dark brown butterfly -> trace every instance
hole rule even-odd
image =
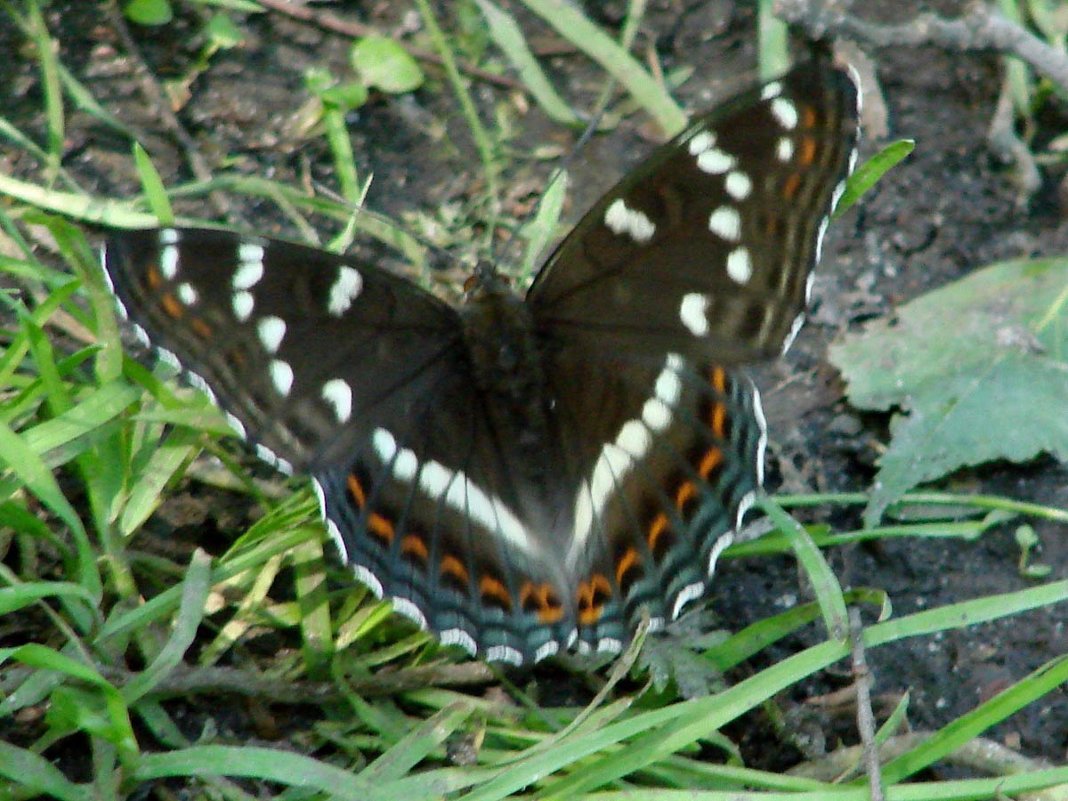
[[[761,485],[765,425],[755,390],[733,367],[780,354],[799,328],[827,221],[856,155],[858,91],[846,72],[815,58],[784,76],[720,104],[652,154],[599,200],[551,256],[524,297],[517,296],[493,269],[479,268],[461,305],[451,306],[364,256],[341,256],[263,237],[210,230],[169,228],[116,234],[106,246],[106,268],[122,306],[147,340],[177,361],[218,401],[238,430],[275,466],[312,475],[328,529],[357,578],[443,640],[494,660],[517,663],[544,658],[577,642],[581,650],[617,651],[629,639],[643,608],[660,627],[707,590],[717,560]]]

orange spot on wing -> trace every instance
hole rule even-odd
[[[489,576],[483,575],[480,580],[479,585],[480,595],[484,601],[489,601],[494,602],[500,607],[506,611],[511,611],[511,597],[507,589],[503,583],[497,579]]]
[[[523,584],[519,594],[520,606],[527,611],[536,611],[540,622],[544,624],[554,624],[564,617],[564,609],[552,586],[546,582],[536,585],[532,582],[528,581]]]
[[[783,186],[783,197],[787,200],[792,200],[796,194],[801,184],[801,177],[799,173],[792,173],[786,179]]]
[[[390,520],[377,512],[373,512],[369,515],[367,525],[371,533],[383,540],[388,544],[392,544],[395,534],[394,526]]]
[[[414,557],[425,564],[429,557],[429,552],[426,544],[424,540],[421,536],[414,534],[407,534],[402,538],[401,545],[401,550],[402,554]]]
[[[725,405],[721,403],[717,403],[712,406],[710,418],[710,423],[713,433],[721,440],[726,439],[726,427],[727,413]]]
[[[625,591],[628,575],[635,571],[640,572],[641,559],[636,549],[629,546],[622,556],[616,561],[616,578],[617,584],[621,589]]]
[[[366,502],[366,494],[359,479],[354,474],[350,473],[347,478],[346,482],[350,493],[357,507],[362,509]]]
[[[199,337],[206,340],[211,339],[213,334],[213,330],[210,325],[198,317],[194,317],[189,322],[190,326]]]
[[[809,166],[814,162],[817,148],[816,141],[811,137],[804,137],[800,143],[800,149],[798,157],[798,162],[803,166]]]
[[[440,567],[440,573],[454,579],[466,589],[469,583],[469,575],[465,566],[456,556],[448,554],[441,558]]]
[[[725,394],[727,389],[727,381],[726,370],[718,365],[712,368],[710,376],[712,386],[719,394]]]
[[[665,531],[669,529],[669,522],[665,513],[661,512],[656,515],[648,530],[647,543],[651,552],[656,553],[657,549],[658,541]]]
[[[160,302],[166,314],[176,320],[180,319],[184,314],[185,308],[171,293],[166,293],[161,296]]]
[[[679,488],[676,493],[676,505],[680,513],[684,511],[684,507],[692,500],[697,497],[697,489],[693,482],[685,481]]]
[[[524,582],[519,594],[519,606],[528,611],[537,610],[538,621],[547,625],[560,622],[564,615],[564,605],[553,590],[552,585],[547,582],[536,584],[532,581]]]
[[[707,480],[712,472],[722,464],[724,460],[722,451],[716,447],[712,447],[705,453],[699,466],[699,473],[701,477]]]
[[[604,601],[611,596],[611,587],[606,577],[602,574],[597,573],[590,576],[587,581],[580,582],[577,595],[579,609],[578,618],[580,625],[593,625],[598,621],[603,613]]]
[[[818,118],[815,109],[811,106],[804,106],[801,113],[802,125],[805,128],[811,129],[817,127]]]
[[[146,282],[150,289],[156,290],[163,284],[163,278],[156,265],[151,264],[146,267]]]

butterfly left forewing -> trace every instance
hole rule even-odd
[[[456,359],[460,331],[455,310],[403,279],[357,259],[268,238],[239,236],[222,230],[168,229],[116,232],[105,247],[105,270],[122,307],[149,342],[213,395],[238,430],[289,469],[304,470],[344,452],[381,424],[389,426],[408,404],[420,402]]]

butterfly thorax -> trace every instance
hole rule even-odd
[[[502,277],[491,268],[480,266],[469,282],[461,315],[464,339],[474,378],[479,390],[489,401],[491,416],[496,417],[502,434],[516,438],[522,450],[545,441],[546,428],[545,375],[530,309]]]

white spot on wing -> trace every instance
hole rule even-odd
[[[676,620],[683,609],[687,604],[701,597],[705,590],[705,586],[704,582],[694,582],[682,588],[676,597],[671,614],[671,619]]]
[[[818,263],[820,261],[822,253],[822,245],[829,223],[829,217],[824,217],[821,221],[818,229],[815,244],[815,262]],[[810,274],[810,280],[813,274]]]
[[[338,552],[340,561],[344,564],[347,564],[349,560],[349,555],[340,531],[336,523],[332,520],[326,517],[324,512],[324,522],[329,535]]]
[[[357,269],[347,266],[342,266],[338,272],[338,276],[331,287],[328,302],[328,312],[334,316],[340,316],[346,312],[362,291],[363,287],[363,278]]]
[[[339,423],[344,423],[349,420],[352,410],[352,389],[343,379],[335,378],[324,383],[322,390],[322,398],[333,407]]]
[[[272,354],[276,353],[284,337],[286,330],[286,324],[282,319],[276,316],[266,316],[259,320],[257,324],[257,331],[261,342],[268,353]]]
[[[263,250],[262,246],[245,243],[239,247],[239,257],[240,263],[231,280],[231,285],[234,290],[246,290],[252,288],[263,278],[264,268],[262,260]]]
[[[427,629],[427,622],[425,617],[415,604],[408,599],[397,597],[392,597],[391,600],[394,611],[412,621],[421,629]]]
[[[159,241],[161,246],[166,246],[175,245],[179,240],[179,233],[176,229],[169,227],[161,229],[159,233]]]
[[[810,302],[814,282],[815,274],[810,272],[806,279],[804,296],[806,305]]]
[[[246,291],[237,291],[232,297],[232,307],[235,317],[241,322],[247,321],[250,317],[254,308],[254,300],[252,294]]]
[[[485,657],[487,661],[494,662],[505,662],[517,666],[522,664],[523,659],[521,653],[513,647],[504,645],[496,645],[487,649]]]
[[[156,351],[160,360],[175,370],[180,371],[182,368],[180,361],[174,353],[164,348],[160,347]]]
[[[784,129],[789,130],[793,130],[796,126],[798,122],[798,113],[796,107],[792,101],[779,97],[772,100],[770,105],[770,109],[773,115]]]
[[[663,401],[658,398],[651,398],[643,404],[642,415],[642,421],[651,429],[658,431],[663,430],[670,423],[672,416],[671,410]]]
[[[762,486],[764,482],[764,462],[767,443],[767,424],[765,415],[763,411],[761,397],[759,391],[750,380],[750,387],[752,395],[752,403],[753,411],[760,433],[758,440],[756,456],[757,485]]]
[[[782,91],[782,84],[778,81],[772,81],[764,86],[761,91],[761,100],[769,100],[779,96]]]
[[[597,644],[597,652],[614,654],[622,652],[623,644],[618,638],[604,637],[599,640]]]
[[[804,322],[805,316],[803,312],[797,314],[791,324],[791,327],[783,344],[781,354],[784,356],[792,345]]]
[[[352,568],[353,572],[358,581],[365,585],[378,599],[382,599],[384,594],[383,586],[379,580],[369,569],[364,566],[353,563]]]
[[[707,316],[707,310],[709,303],[709,298],[701,293],[688,293],[682,300],[679,313],[682,324],[695,336],[703,336],[708,333],[709,327]]]
[[[626,234],[639,243],[645,243],[653,237],[656,229],[654,223],[640,210],[628,208],[621,198],[614,201],[605,212],[604,223],[615,234]]]
[[[745,247],[738,247],[728,255],[726,267],[728,276],[738,284],[743,285],[747,283],[752,275],[752,266],[748,252]]]
[[[453,628],[442,631],[438,637],[442,645],[456,645],[461,647],[469,654],[473,656],[477,653],[477,646],[475,641],[471,635],[466,631],[460,628]]]
[[[556,654],[559,650],[559,643],[555,640],[550,640],[542,645],[536,650],[532,661],[536,663]]]
[[[706,131],[701,131],[693,136],[688,143],[689,151],[691,155],[696,156],[714,147],[716,140],[715,136],[712,132]]]
[[[271,361],[269,367],[269,371],[273,385],[278,393],[283,396],[288,396],[293,384],[294,374],[291,366],[287,362],[276,359]]]
[[[178,248],[173,244],[168,244],[163,247],[160,254],[160,270],[162,274],[167,280],[171,280],[176,276],[178,269],[179,255]]]
[[[846,189],[846,180],[842,179],[836,186],[832,195],[830,209],[833,213]],[[850,172],[852,171],[852,167],[850,167]]]
[[[778,159],[782,162],[788,162],[792,158],[793,152],[793,141],[787,137],[783,137],[779,139],[776,148],[776,154]]]
[[[756,500],[756,495],[754,491],[750,491],[744,495],[739,504],[738,511],[736,517],[736,522],[735,527],[739,528],[745,515],[754,504]]]
[[[177,288],[177,294],[180,301],[186,306],[192,306],[198,302],[198,294],[193,286],[189,283],[183,282]]]
[[[275,454],[271,449],[261,443],[255,443],[255,449],[256,453],[261,459],[287,475],[291,475],[293,471],[291,463]]]
[[[722,174],[734,168],[736,161],[733,157],[721,150],[713,148],[702,152],[697,157],[697,165],[700,170],[708,174]]]
[[[729,547],[734,541],[734,536],[733,532],[727,532],[720,536],[716,541],[710,553],[706,570],[708,576],[710,577],[714,574],[719,557],[725,549]],[[741,522],[739,517],[736,526]]]
[[[723,206],[716,209],[709,217],[708,226],[710,231],[728,242],[736,242],[740,239],[741,218],[735,207]]]
[[[246,428],[239,418],[229,412],[224,412],[225,416],[232,429],[243,439],[247,439],[247,433]]]
[[[745,174],[739,171],[732,171],[726,176],[725,183],[725,189],[735,200],[740,201],[745,200],[749,195],[752,189],[752,183],[749,177]]]

